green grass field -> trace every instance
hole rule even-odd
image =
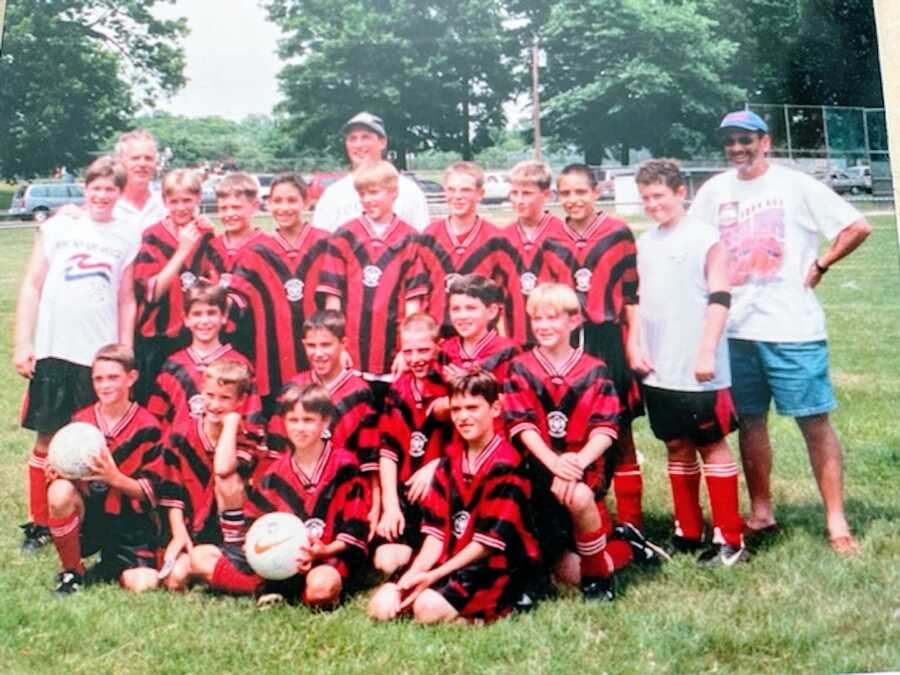
[[[611,606],[586,606],[571,592],[529,614],[480,628],[458,626],[423,628],[404,621],[376,626],[365,618],[363,594],[335,612],[318,614],[290,606],[259,613],[251,600],[214,597],[198,590],[177,598],[158,592],[134,598],[115,587],[95,588],[61,601],[51,595],[58,562],[52,546],[32,558],[20,554],[18,524],[26,520],[25,465],[31,437],[17,423],[24,383],[10,368],[10,330],[0,339],[0,487],[0,672],[105,673],[229,673],[234,672],[441,673],[850,672],[900,669],[900,517],[900,428],[896,421],[900,371],[898,251],[893,217],[876,217],[876,231],[862,249],[831,271],[819,292],[828,310],[833,376],[841,404],[833,419],[846,448],[847,512],[863,548],[855,559],[838,559],[825,543],[821,507],[800,436],[792,420],[771,419],[777,459],[774,487],[783,532],[745,566],[729,571],[702,571],[689,559],[678,559],[657,573],[627,572],[620,579],[618,600]],[[647,532],[660,541],[668,537],[670,504],[664,452],[642,418],[637,425],[638,444],[645,455]],[[15,297],[32,236],[28,229],[0,232],[0,323],[12,325]]]

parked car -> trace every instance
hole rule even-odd
[[[848,167],[845,171],[849,176],[862,178],[865,187],[864,190],[869,193],[872,193],[872,179],[870,166],[866,165],[858,165],[856,166]]]
[[[856,175],[852,175],[844,171],[833,170],[824,176],[823,182],[838,194],[849,193],[855,195],[867,190],[866,180],[864,176]]]
[[[483,203],[501,203],[507,201],[509,197],[510,187],[508,176],[504,173],[498,172],[485,172],[484,186],[485,194],[484,193]]]
[[[258,197],[261,209],[263,210],[267,210],[267,203],[271,184],[276,176],[269,174],[257,174],[253,175],[259,186]]]
[[[201,189],[202,196],[201,197],[200,209],[201,213],[214,213],[217,209],[217,200],[215,186],[221,176],[214,176],[203,182]]]
[[[32,219],[38,222],[43,222],[57,209],[66,204],[83,204],[85,200],[83,186],[69,183],[33,183],[20,187],[15,193],[10,206],[9,215],[27,220]]]
[[[446,201],[442,185],[435,181],[427,179],[421,178],[412,172],[406,171],[402,174],[413,180],[419,187],[425,195],[427,203],[431,204],[436,203],[443,203]]]
[[[624,173],[633,173],[633,169],[624,168],[614,169],[599,167],[593,167],[600,193],[599,200],[615,200],[615,177]]]
[[[326,188],[346,175],[346,172],[315,172],[303,176],[308,185],[307,196],[307,202],[306,206],[308,210],[312,210]]]

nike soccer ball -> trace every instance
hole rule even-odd
[[[102,432],[96,427],[90,424],[82,422],[73,422],[61,428],[54,436],[49,444],[48,457],[49,465],[62,477],[74,480],[82,479],[92,474],[90,464],[92,460],[96,459],[106,447],[106,440]]]
[[[286,579],[298,573],[299,569],[297,561],[301,547],[309,541],[307,530],[302,520],[293,514],[280,512],[274,512],[262,516],[252,525],[247,534],[244,546],[247,560],[250,566],[259,576],[269,580],[281,580]]]

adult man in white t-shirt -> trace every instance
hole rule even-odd
[[[695,219],[715,225],[728,252],[732,301],[728,327],[733,396],[739,416],[739,444],[751,501],[751,513],[747,521],[748,532],[762,534],[777,529],[770,489],[772,451],[767,424],[768,407],[773,397],[778,413],[795,417],[803,435],[825,508],[827,529],[832,548],[839,553],[854,553],[858,548],[844,515],[842,447],[827,414],[836,407],[828,372],[828,357],[824,314],[813,290],[831,266],[857,248],[872,230],[860,213],[826,186],[801,172],[767,162],[766,155],[771,145],[766,123],[751,110],[727,114],[719,125],[726,156],[735,168],[710,179],[698,192],[689,212]],[[816,257],[822,236],[830,242],[824,252]]]
[[[121,135],[115,147],[117,159],[124,165],[127,175],[126,185],[114,211],[114,219],[127,224],[139,236],[150,226],[162,220],[167,213],[160,194],[151,190],[150,185],[158,170],[158,155],[156,138],[146,129],[137,129]]]
[[[368,112],[361,112],[349,120],[344,127],[346,153],[351,165],[351,171],[362,165],[376,162],[382,159],[387,147],[387,138],[382,119]],[[326,188],[316,205],[312,222],[314,226],[332,233],[348,221],[363,213],[359,197],[353,185],[352,175],[348,175]],[[423,231],[430,221],[425,196],[415,181],[401,174],[398,185],[398,194],[394,209],[398,216],[419,231]]]

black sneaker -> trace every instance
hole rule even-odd
[[[552,582],[549,573],[545,572],[534,572],[529,576],[521,594],[514,604],[514,610],[518,612],[528,612],[534,609],[540,602],[551,598],[554,593]]]
[[[54,591],[55,595],[59,597],[65,597],[81,590],[84,583],[81,575],[74,571],[64,570],[57,575],[58,584]]]
[[[615,598],[615,585],[613,576],[603,578],[601,577],[593,577],[583,578],[581,582],[581,589],[584,601],[589,602],[607,603],[612,602]]]
[[[737,547],[725,544],[714,544],[698,556],[697,561],[700,565],[708,568],[731,567],[749,560],[749,553],[744,546]]]
[[[615,527],[613,537],[628,543],[633,552],[633,561],[639,565],[653,567],[659,566],[663,560],[670,560],[671,558],[663,548],[647,540],[640,531],[631,523],[621,523]]]
[[[23,531],[24,538],[21,547],[21,551],[28,554],[36,552],[44,546],[52,542],[52,537],[49,528],[45,526],[37,525],[32,522],[29,522],[19,526]]]
[[[705,542],[701,539],[689,539],[678,535],[674,535],[666,548],[666,551],[670,557],[681,554],[686,554],[695,555],[699,552],[705,549]]]

